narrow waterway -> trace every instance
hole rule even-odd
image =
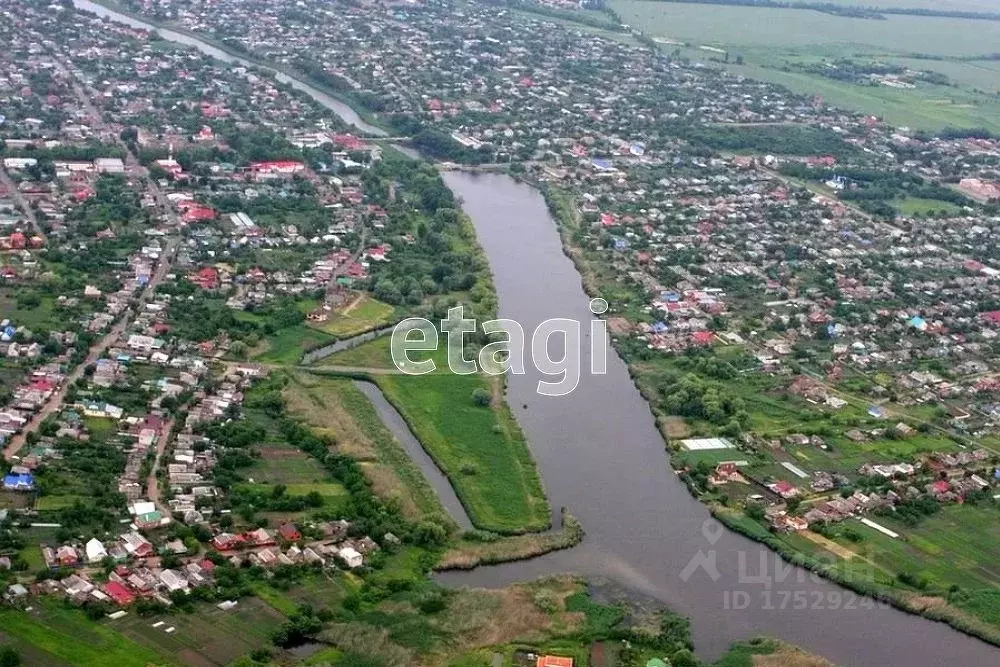
[[[325,358],[342,351],[353,348],[387,334],[392,331],[393,327],[384,327],[335,342],[304,354],[302,360],[302,364],[312,364]]]
[[[451,484],[414,435],[404,419],[373,382],[354,381],[355,386],[366,395],[375,407],[386,426],[393,434],[426,477],[438,496],[445,509],[464,531],[473,528],[472,522],[456,494]]]
[[[582,521],[588,535],[581,546],[530,561],[441,575],[440,579],[452,585],[497,586],[559,572],[606,576],[691,616],[698,653],[709,659],[719,654],[733,641],[759,635],[781,637],[843,665],[962,666],[1000,664],[1000,650],[948,627],[872,603],[802,570],[789,567],[767,549],[718,526],[670,470],[663,444],[647,405],[633,385],[623,361],[609,351],[606,375],[584,375],[575,392],[559,398],[540,396],[535,389],[541,375],[528,364],[526,374],[509,378],[509,399],[529,439],[553,507],[565,506]],[[500,315],[520,321],[528,338],[542,320],[562,316],[583,322],[582,368],[589,368],[588,324],[592,318],[578,272],[562,252],[558,232],[538,192],[503,175],[476,175],[450,171],[444,179],[464,203],[490,259],[500,299]],[[392,423],[397,415],[381,395],[363,387],[397,437],[418,461],[427,454]],[[360,117],[338,100],[286,76],[286,80],[360,128]],[[190,36],[161,29],[159,34],[225,60],[235,59]],[[152,27],[84,0],[75,0],[76,5],[138,27]],[[445,488],[430,469],[422,466],[448,508]]]

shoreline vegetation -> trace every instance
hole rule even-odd
[[[434,571],[470,570],[478,567],[533,559],[552,552],[571,548],[581,543],[585,535],[585,531],[578,520],[562,508],[562,528],[544,533],[533,533],[503,537],[495,534],[485,534],[480,531],[470,531],[462,535],[457,545],[447,550],[434,567]]]

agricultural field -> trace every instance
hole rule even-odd
[[[234,610],[223,611],[210,604],[199,605],[194,612],[146,617],[131,613],[120,619],[107,621],[105,625],[124,637],[161,655],[172,656],[182,664],[213,665],[225,665],[255,649],[270,646],[270,634],[284,619],[283,615],[258,598],[247,598],[240,601]]]
[[[407,421],[421,443],[451,481],[475,525],[480,528],[508,533],[546,529],[550,523],[549,509],[538,473],[521,430],[502,397],[502,391],[487,378],[476,375],[464,376],[446,374],[419,376],[387,375],[376,376],[377,383]],[[492,391],[495,398],[491,405],[479,405],[472,396],[476,390]]]
[[[997,62],[986,59],[1000,41],[1000,22],[953,18],[887,15],[886,20],[863,19],[795,9],[708,5],[637,0],[612,0],[611,5],[624,21],[661,41],[666,52],[680,47],[681,54],[694,60],[715,61],[734,73],[782,85],[799,94],[822,97],[828,103],[879,116],[891,124],[935,131],[944,127],[983,127],[1000,132],[1000,100],[995,97]],[[903,89],[835,80],[807,70],[809,66],[845,58],[863,62],[887,63],[945,74],[949,85],[920,82],[915,89]],[[904,0],[886,0],[890,6],[920,6]],[[963,7],[962,11],[997,11],[995,4],[988,10]],[[879,3],[857,0],[858,5],[878,7]],[[932,2],[934,8],[952,8]],[[841,0],[846,7],[856,0]],[[919,54],[936,59],[915,58]]]
[[[379,497],[398,499],[406,516],[413,519],[431,516],[447,517],[435,492],[418,468],[382,421],[371,402],[349,379],[304,373],[294,375],[283,391],[283,397],[290,414],[310,425],[317,433],[333,437],[338,450],[357,459]]]
[[[393,322],[396,311],[394,306],[381,302],[365,293],[361,293],[349,302],[344,308],[332,315],[328,321],[311,325],[312,327],[338,338],[348,338],[370,330],[384,326]]]
[[[0,633],[27,658],[27,665],[76,665],[82,667],[100,667],[111,664],[124,667],[147,667],[151,665],[178,665],[169,652],[163,652],[145,647],[106,625],[93,622],[77,610],[64,606],[61,601],[43,599],[38,601],[30,612],[0,609]]]

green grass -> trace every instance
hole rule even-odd
[[[961,207],[953,203],[940,200],[915,197],[907,197],[904,199],[892,201],[895,208],[904,216],[920,216],[932,213],[943,212],[947,214],[955,214],[961,211]]]
[[[343,651],[330,647],[318,651],[305,660],[304,664],[308,666],[317,665],[336,665],[344,655]]]
[[[741,47],[764,47],[776,49],[809,48],[822,45],[866,47],[877,52],[924,53],[939,55],[978,55],[992,52],[1000,41],[1000,22],[934,17],[890,16],[884,21],[850,18],[817,12],[788,9],[649,2],[642,0],[613,0],[610,4],[626,23],[644,29],[653,35],[737,50]]]
[[[327,322],[311,325],[313,327],[338,338],[347,338],[388,324],[394,321],[395,307],[364,294],[360,296],[360,301],[347,313],[339,313],[332,316]]]
[[[328,473],[318,461],[304,453],[291,449],[280,452],[265,452],[255,465],[246,471],[246,475],[257,483],[262,483],[293,485],[323,485],[330,484]]]
[[[41,296],[40,304],[36,307],[19,308],[14,297],[14,290],[1,290],[0,295],[0,320],[9,319],[17,326],[24,326],[31,330],[60,330],[65,327],[65,323],[60,316],[55,313],[56,300],[54,296]]]
[[[80,495],[47,495],[38,497],[35,503],[35,509],[38,511],[54,511],[71,507],[78,501],[84,505],[88,504],[88,498]]]
[[[391,353],[391,335],[385,335],[352,348],[337,353],[321,361],[316,367],[333,366],[386,369],[396,369]],[[407,358],[414,362],[433,360],[435,364],[435,373],[449,373],[447,358],[447,346],[445,337],[440,335],[438,349],[427,351],[412,350],[407,353]]]
[[[261,599],[243,598],[234,610],[223,611],[210,604],[199,604],[194,613],[174,614],[144,618],[133,612],[120,619],[106,622],[109,627],[134,641],[136,648],[142,650],[137,643],[163,654],[173,656],[182,664],[206,664],[225,665],[257,648],[270,647],[270,634],[285,620],[284,616]],[[133,664],[109,661],[101,665]],[[168,634],[164,631],[174,626],[175,632]],[[159,621],[164,621],[159,628],[151,627]]]
[[[105,442],[117,433],[118,429],[118,425],[116,421],[110,418],[90,417],[84,417],[84,422],[89,433],[92,439],[98,442]]]
[[[377,380],[384,393],[403,415],[424,447],[450,479],[473,522],[479,528],[504,532],[532,531],[547,528],[550,522],[549,509],[537,471],[520,428],[505,403],[499,407],[477,406],[470,396],[476,388],[489,388],[489,380],[480,376],[447,375],[417,376],[377,376]]]
[[[303,354],[309,350],[335,340],[333,336],[304,324],[294,326],[283,329],[266,339],[266,346],[262,351],[255,355],[254,359],[260,362],[287,365],[293,365],[298,364]]]
[[[63,606],[61,602],[55,600],[39,599],[33,605],[33,611],[25,612],[6,609],[0,610],[0,632],[13,639],[16,645],[23,642],[51,657],[72,665],[102,667],[106,665],[145,667],[149,665],[169,665],[176,664],[167,652],[154,651],[137,643],[110,627],[88,620],[81,612]]]

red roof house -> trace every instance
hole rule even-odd
[[[104,592],[114,600],[114,602],[120,606],[127,606],[134,602],[136,596],[133,592],[117,581],[109,581],[104,588]]]
[[[279,526],[278,531],[281,538],[291,542],[295,542],[301,539],[301,534],[295,526],[294,524],[289,523],[285,523]]]

